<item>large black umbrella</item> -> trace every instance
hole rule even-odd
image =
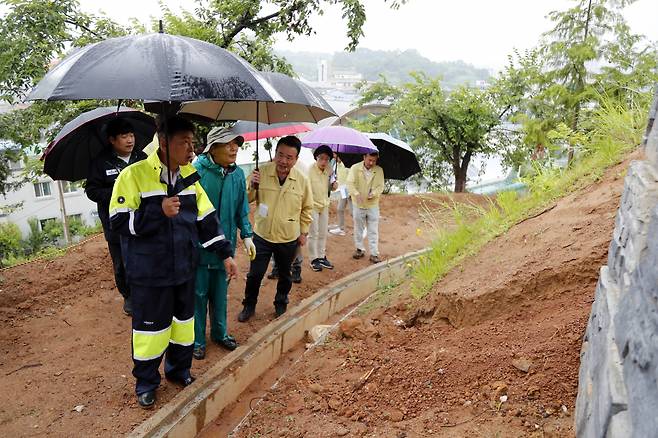
[[[135,142],[135,150],[141,150],[152,141],[156,130],[154,118],[142,112],[130,108],[102,107],[83,113],[65,125],[53,141],[49,144],[41,158],[44,162],[44,172],[55,180],[78,181],[86,178],[90,162],[105,148],[109,146],[106,130],[107,123],[116,118],[125,118],[134,126]]]
[[[366,133],[365,135],[376,145],[379,151],[379,158],[377,163],[383,170],[385,179],[404,180],[422,171],[416,155],[408,144],[385,133]],[[346,167],[349,167],[363,160],[362,155],[343,153],[338,153]]]
[[[282,99],[264,77],[239,56],[210,43],[186,37],[159,33],[112,38],[86,46],[70,54],[49,71],[28,96],[27,100],[131,99],[164,101],[189,101],[205,99],[217,99],[239,101],[276,101]]]
[[[50,70],[28,96],[27,100],[131,99],[160,101],[164,111],[168,102],[173,102],[212,99],[239,101],[281,101],[281,97],[261,74],[240,57],[213,44],[190,38],[162,33],[135,35],[109,39],[86,46],[72,53]]]

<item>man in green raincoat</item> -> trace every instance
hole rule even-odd
[[[243,144],[245,138],[233,132],[231,128],[212,128],[207,137],[207,146],[194,163],[195,167],[201,178],[200,183],[214,206],[226,238],[232,242],[232,256],[235,253],[238,227],[246,250],[252,260],[256,254],[256,249],[252,240],[252,229],[249,219],[249,209],[244,171],[235,164],[239,147]],[[195,295],[195,336],[193,357],[198,360],[205,358],[206,342],[205,336],[206,328],[206,316],[209,307],[210,313],[211,339],[228,350],[237,349],[237,341],[227,333],[227,297],[228,285],[226,273],[222,261],[216,254],[200,248],[200,257],[196,275]]]

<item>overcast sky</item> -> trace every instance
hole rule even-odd
[[[563,10],[573,4],[573,0],[410,0],[397,11],[391,10],[383,0],[365,0],[367,20],[359,47],[389,50],[414,48],[433,61],[463,60],[477,66],[497,69],[504,65],[513,48],[525,49],[535,45],[541,33],[550,29],[551,24],[545,17],[551,10]],[[300,37],[291,42],[281,38],[275,47],[288,50],[333,52],[342,50],[347,44],[345,24],[341,17],[340,7],[326,11],[325,15],[313,18],[312,23],[317,35],[309,37]],[[130,17],[135,17],[142,21],[148,21],[151,16],[156,18],[161,15],[157,0],[79,0],[84,11],[95,12],[101,9],[118,21],[127,22]],[[634,32],[646,35],[654,41],[658,41],[658,0],[639,0],[626,9],[625,15]],[[189,9],[193,8],[193,0],[163,0],[176,12],[184,5]]]

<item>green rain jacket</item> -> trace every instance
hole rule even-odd
[[[232,247],[232,253],[234,257],[237,239],[237,231],[239,227],[241,240],[252,236],[253,232],[249,219],[249,207],[246,188],[246,180],[243,170],[235,165],[228,168],[228,173],[219,165],[215,164],[206,154],[200,154],[193,164],[201,178],[200,183],[215,208],[222,228],[226,238],[230,240]],[[205,250],[199,246],[200,259],[199,266],[203,267],[224,269],[223,262],[215,253]]]

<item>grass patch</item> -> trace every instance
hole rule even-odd
[[[551,207],[560,198],[600,180],[608,168],[622,161],[624,156],[641,142],[647,111],[643,108],[628,108],[618,105],[607,104],[598,109],[591,119],[591,127],[584,145],[579,150],[576,158],[568,168],[549,168],[536,166],[534,175],[523,180],[528,188],[528,194],[521,196],[514,192],[500,192],[487,208],[454,203],[445,207],[450,209],[456,226],[446,229],[440,227],[438,219],[428,221],[438,233],[428,254],[421,259],[414,270],[411,285],[411,295],[419,299],[429,293],[436,282],[465,258],[476,253],[488,242],[507,231],[510,227]],[[424,211],[425,216],[432,216],[432,212]]]

